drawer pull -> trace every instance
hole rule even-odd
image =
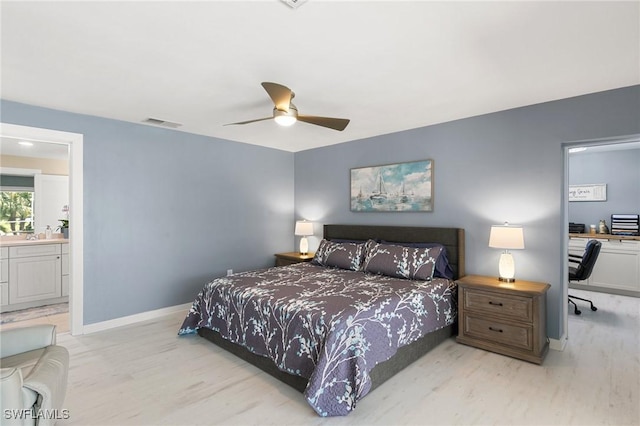
[[[503,303],[499,302],[488,301],[490,302],[487,302],[491,305],[498,306],[503,306]]]
[[[501,333],[504,331],[501,329],[494,328],[490,326],[489,329],[490,330],[495,332],[499,332]]]

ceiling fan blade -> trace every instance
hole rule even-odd
[[[298,115],[297,119],[304,122],[329,128],[340,131],[344,130],[346,128],[350,121],[349,119],[334,118],[302,115]]]
[[[293,96],[293,92],[285,86],[276,83],[268,82],[262,82],[261,84],[268,94],[274,103],[275,107],[279,110],[288,112],[290,103]]]
[[[272,117],[265,117],[267,118],[263,118],[245,121],[240,122],[230,123],[224,124],[224,126],[231,125],[241,125],[256,122],[268,120],[272,120],[274,118]]]

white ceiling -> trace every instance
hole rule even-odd
[[[13,2],[1,1],[1,91],[2,99],[138,123],[150,117],[184,124],[178,130],[294,152],[562,98],[640,84],[640,2],[586,2],[568,1],[521,2],[343,1],[309,0],[295,10],[279,0],[245,1]],[[296,104],[301,114],[349,118],[352,123],[342,132],[301,123],[289,128],[278,127],[272,120],[239,126],[226,126],[222,124],[271,116],[272,103],[261,86],[262,80],[285,84],[296,92]]]
[[[0,154],[23,157],[45,158],[49,159],[68,160],[69,156],[69,146],[65,144],[29,140],[25,140],[8,137],[0,136]],[[20,142],[28,142],[31,144],[26,146]]]

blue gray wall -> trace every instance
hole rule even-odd
[[[598,225],[600,219],[604,219],[608,227],[611,228],[611,214],[640,214],[640,148],[590,153],[587,151],[569,155],[569,185],[598,184],[607,183],[607,201],[569,202],[569,221],[586,224],[587,230],[590,224]]]
[[[85,276],[85,325],[190,301],[208,279],[225,274],[226,269],[244,270],[272,265],[274,252],[292,250],[293,217],[317,221],[316,236],[320,236],[322,223],[344,223],[462,227],[466,229],[467,273],[497,275],[498,251],[487,247],[490,225],[507,220],[525,226],[525,249],[514,253],[518,278],[549,282],[552,286],[548,296],[548,332],[553,339],[563,336],[562,312],[563,260],[563,186],[564,172],[563,145],[576,141],[640,134],[640,86],[625,88],[517,109],[300,152],[295,154],[170,130],[35,107],[7,101],[0,103],[3,122],[84,134]],[[434,159],[434,213],[355,213],[349,211],[349,168],[423,159]],[[318,237],[312,237],[312,249],[318,242]]]
[[[215,277],[224,275],[229,268],[239,271],[273,266],[273,253],[292,250],[294,195],[293,153],[153,127],[47,109],[2,100],[2,122],[84,134],[84,325],[192,301],[205,283]]]
[[[321,235],[321,225],[328,223],[435,226],[461,227],[466,229],[466,270],[468,274],[496,275],[500,251],[488,248],[490,225],[506,221],[524,225],[525,250],[514,251],[517,278],[547,282],[552,286],[548,296],[548,331],[551,338],[559,338],[564,334],[562,316],[564,301],[562,297],[564,252],[563,199],[564,168],[563,145],[574,141],[640,133],[640,85],[516,109],[295,153],[295,217],[317,221],[317,235]],[[356,167],[420,160],[434,159],[434,211],[430,213],[358,213],[349,211],[349,169]],[[309,241],[314,249],[319,241],[317,237]]]

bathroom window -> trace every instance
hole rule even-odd
[[[5,235],[14,235],[33,232],[33,221],[34,191],[16,190],[6,190],[3,188],[0,192],[1,199],[0,230],[0,234]]]
[[[0,235],[14,235],[34,232],[34,199],[35,189],[33,176],[19,176],[4,174],[0,174],[0,194],[1,198],[0,211]]]

